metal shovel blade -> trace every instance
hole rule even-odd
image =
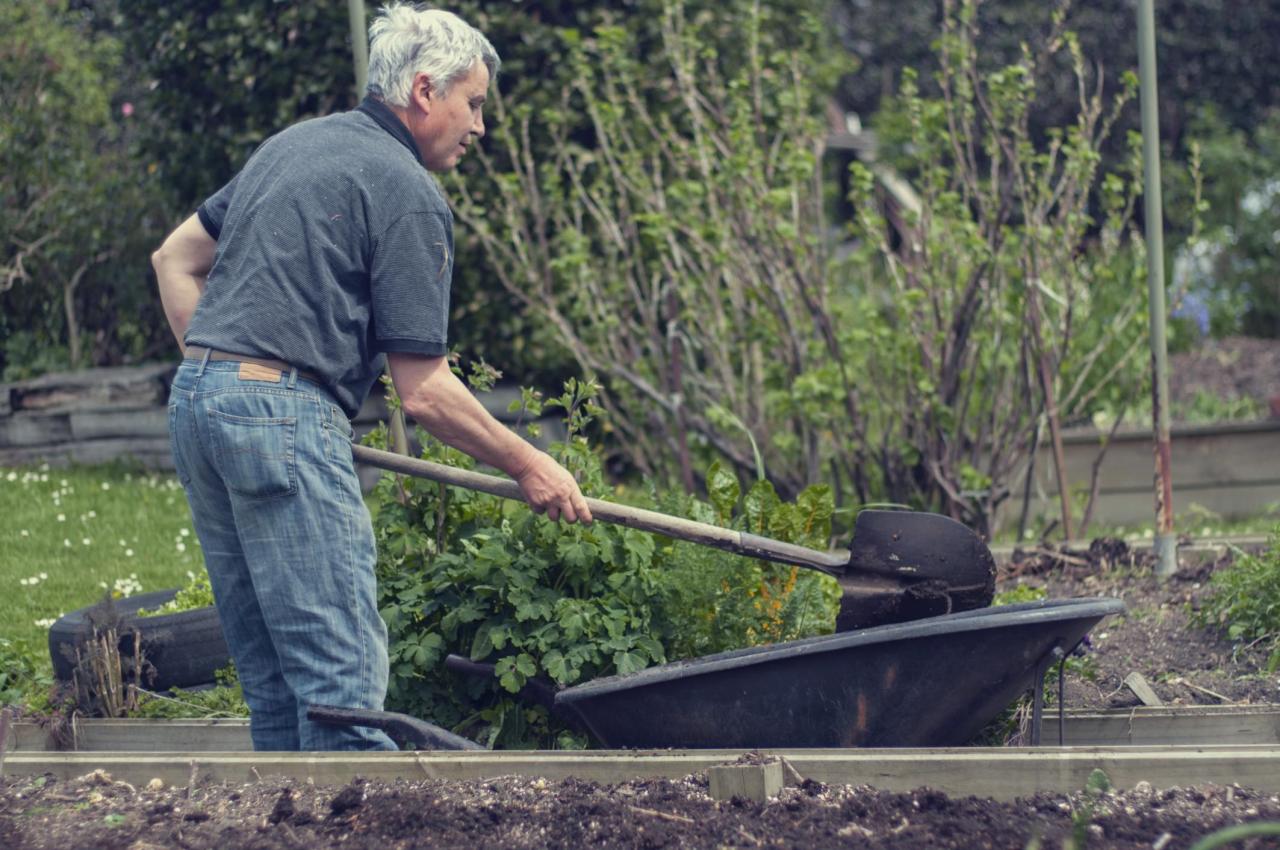
[[[908,511],[865,510],[857,515],[848,566],[839,580],[843,593],[835,630],[839,632],[987,607],[993,599],[996,573],[994,560],[987,545],[968,527],[943,515]]]

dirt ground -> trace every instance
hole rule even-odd
[[[854,848],[1152,848],[1178,850],[1220,827],[1260,820],[1280,821],[1280,796],[1234,786],[1150,787],[1101,794],[1037,795],[1011,802],[951,797],[923,786],[910,794],[806,782],[765,803],[712,801],[704,774],[677,780],[646,780],[615,785],[517,778],[477,781],[356,782],[343,788],[276,781],[194,788],[135,788],[97,774],[66,782],[45,778],[0,779],[0,849],[102,848],[106,850],[284,848],[581,848],[849,847]],[[1067,706],[1115,707],[1137,703],[1122,681],[1129,672],[1140,672],[1166,702],[1186,704],[1280,702],[1280,679],[1262,671],[1262,652],[1233,653],[1229,643],[1188,625],[1186,607],[1195,604],[1214,565],[1186,569],[1168,583],[1157,583],[1144,559],[1117,541],[1099,541],[1085,552],[1028,552],[1002,572],[1002,589],[1021,583],[1045,587],[1051,597],[1114,595],[1126,601],[1127,614],[1104,620],[1093,632],[1085,658],[1066,679]],[[1279,848],[1280,836],[1231,843],[1232,848]]]
[[[1022,584],[1045,589],[1050,598],[1109,596],[1125,601],[1126,613],[1103,620],[1090,634],[1080,663],[1071,665],[1065,678],[1065,705],[1070,708],[1117,708],[1141,704],[1135,694],[1123,684],[1129,673],[1140,673],[1163,702],[1178,705],[1280,703],[1280,674],[1265,672],[1269,652],[1262,647],[1238,648],[1219,634],[1190,625],[1190,611],[1198,608],[1211,572],[1230,564],[1230,554],[1217,563],[1186,565],[1167,582],[1155,579],[1149,550],[1132,551],[1122,540],[1099,539],[1084,551],[1047,552],[1038,550],[1016,553],[1012,564],[1001,571],[1000,590]]]

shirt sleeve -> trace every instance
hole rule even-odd
[[[453,262],[453,242],[452,223],[447,213],[431,212],[414,212],[403,215],[392,223],[375,242],[370,274],[375,339],[378,351],[439,356],[448,354],[447,335]]]
[[[216,240],[219,238],[229,205],[239,178],[239,172],[231,180],[216,193],[205,201],[197,210],[197,215],[201,223],[212,238]]]

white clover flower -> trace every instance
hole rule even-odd
[[[126,540],[122,539],[121,538],[118,542],[121,547],[123,547],[127,546]]]
[[[55,623],[57,618],[46,618],[42,619],[38,619],[34,621],[34,625],[40,628],[50,628]]]
[[[39,478],[40,483],[41,482],[47,482],[49,479],[47,474],[41,474]]]
[[[87,546],[91,545],[91,539],[87,537],[83,538],[82,539],[82,545]]]
[[[180,542],[176,544],[176,550],[179,552],[183,552],[187,549],[184,543]]]
[[[190,529],[183,527],[179,532],[182,537],[186,537],[190,535]]]
[[[101,483],[101,488],[103,491],[107,491],[111,489],[109,482],[105,481]]]
[[[88,511],[87,516],[92,519],[97,517],[96,511],[91,509],[92,510]]]
[[[6,480],[10,482],[17,480],[17,473],[11,470],[6,477]]]
[[[70,539],[64,538],[63,545],[68,548],[72,546],[72,543]]]
[[[59,513],[56,518],[58,522],[65,522],[66,518],[64,513]]]
[[[46,580],[48,579],[48,575],[47,573],[42,571],[43,572],[39,573],[39,578],[42,580]]]
[[[125,551],[125,557],[133,557],[135,553],[133,549],[127,548]]]
[[[20,536],[25,538],[30,536],[29,530],[25,529],[20,529]]]

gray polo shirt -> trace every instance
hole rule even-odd
[[[355,414],[384,367],[384,352],[445,355],[453,257],[452,215],[435,179],[424,169],[409,131],[384,104],[368,99],[354,111],[301,122],[267,139],[232,180],[198,208],[199,219],[217,244],[213,265],[184,342],[223,351],[282,360],[321,377],[349,417]]]

